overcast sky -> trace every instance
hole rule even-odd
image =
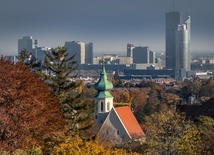
[[[120,51],[126,51],[126,43],[132,43],[138,46],[149,46],[150,50],[157,51],[165,51],[165,13],[173,10],[173,3],[175,11],[180,11],[183,15],[184,21],[189,14],[191,17],[191,50],[207,50],[214,51],[214,0],[0,0],[0,54],[10,55],[11,54],[17,54],[18,39],[30,35],[39,40],[39,45],[42,46],[52,47],[63,46],[65,41],[82,41],[86,43],[94,42],[94,52],[111,51],[115,52]]]

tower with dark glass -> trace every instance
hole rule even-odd
[[[166,57],[166,68],[169,69],[175,69],[176,67],[176,34],[178,27],[179,24],[180,26],[181,20],[180,12],[169,12],[167,13],[166,14],[166,24],[165,37],[166,45],[165,43]]]

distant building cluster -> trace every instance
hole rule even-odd
[[[77,61],[78,64],[93,64],[93,43],[91,43],[87,44],[83,42],[77,41],[68,42],[66,41],[64,46],[67,50],[70,55],[75,55],[75,56],[74,60]]]
[[[38,61],[39,61],[43,62],[45,57],[45,51],[49,51],[51,49],[47,47],[41,47],[40,48],[38,39],[36,39],[31,36],[24,36],[23,38],[18,40],[18,55],[20,55],[23,50],[26,50],[30,55],[30,52],[33,56],[34,55],[37,60]]]
[[[85,64],[85,63],[89,64],[93,64],[93,43],[86,44],[86,43],[78,41],[74,41],[68,42],[66,41],[64,45],[68,52],[70,56],[73,56],[75,53],[75,57],[74,60],[77,61],[78,64]],[[22,50],[26,50],[28,53],[32,53],[38,61],[39,61],[43,62],[45,57],[45,51],[50,51],[51,49],[52,48],[44,47],[40,47],[38,41],[38,39],[36,39],[31,36],[24,36],[23,38],[18,40],[18,54],[20,54]]]
[[[163,78],[168,78],[172,77],[180,81],[192,76],[197,76],[197,74],[191,70],[199,71],[208,70],[214,70],[214,58],[206,58],[198,60],[191,61],[190,44],[191,36],[190,29],[191,23],[191,19],[189,15],[184,23],[183,21],[180,12],[175,11],[171,12],[167,12],[165,15],[165,58],[164,62],[164,54],[158,57],[156,56],[159,54],[149,49],[149,47],[145,46],[136,46],[132,43],[128,43],[127,46],[126,56],[120,56],[117,54],[110,54],[106,53],[102,56],[94,57],[93,44],[92,42],[86,43],[79,41],[65,41],[64,46],[67,50],[70,56],[75,55],[74,59],[78,64],[78,70],[99,70],[101,64],[105,64],[107,70],[114,72],[122,72],[126,78],[152,78],[160,78],[161,81],[156,81],[161,83],[162,81],[166,82]],[[33,54],[38,61],[43,62],[45,57],[45,51],[49,51],[52,49],[48,47],[40,47],[38,39],[36,39],[31,36],[25,36],[18,40],[18,53],[19,55],[24,48],[28,52]],[[6,58],[13,62],[17,61],[15,56],[6,56]]]

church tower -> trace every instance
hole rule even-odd
[[[103,60],[102,71],[100,73],[100,78],[98,82],[94,85],[94,88],[98,91],[94,98],[95,107],[94,111],[95,115],[95,122],[97,125],[101,125],[105,120],[107,116],[111,110],[113,106],[113,97],[109,92],[113,87],[112,83],[108,81],[107,76],[107,74],[104,66],[104,62]]]

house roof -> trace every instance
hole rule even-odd
[[[208,116],[214,118],[214,98],[210,98],[210,99],[201,105],[183,105],[178,108],[181,112],[185,112],[187,116],[187,117],[193,119],[201,115],[206,116]]]
[[[115,110],[124,126],[130,135],[131,136],[145,136],[145,135],[140,126],[135,117],[128,106],[122,106],[124,107],[119,107],[115,108]]]

